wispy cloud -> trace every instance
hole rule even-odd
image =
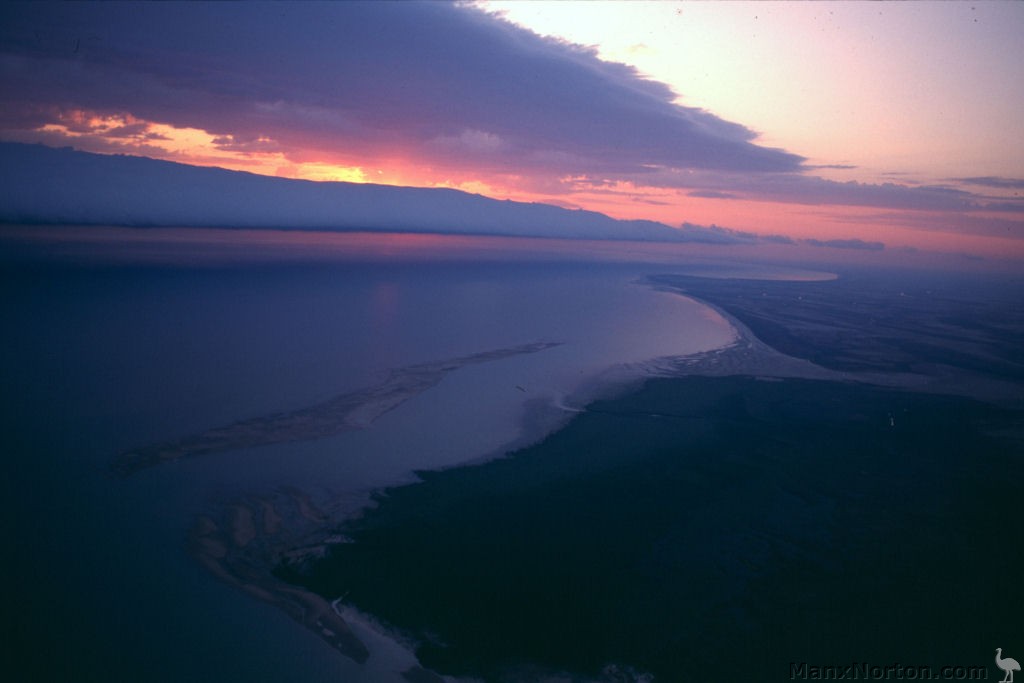
[[[885,248],[884,243],[876,241],[868,241],[856,239],[833,239],[829,240],[807,239],[802,241],[812,246],[849,249],[879,251]]]
[[[859,168],[855,165],[845,164],[817,164],[815,165],[805,165],[804,169],[811,170],[817,170],[821,169],[828,170],[851,170]]]
[[[1000,189],[1024,189],[1024,179],[1016,178],[1009,178],[993,176],[985,176],[981,177],[974,177],[952,178],[949,180],[956,182],[972,185]]]
[[[706,226],[690,223],[685,223],[680,226],[679,231],[682,241],[711,244],[756,244],[761,243],[784,244],[796,244],[795,240],[782,235],[766,235],[723,227],[715,225]]]
[[[806,239],[796,240],[783,235],[773,234],[767,235],[723,227],[715,225],[705,226],[689,223],[684,223],[679,230],[682,240],[690,242],[721,245],[780,244],[792,245],[801,244],[816,247],[878,251],[885,249],[885,244],[878,241],[866,241],[858,238],[842,239]]]
[[[833,205],[928,211],[963,212],[974,211],[1024,212],[1024,202],[1015,202],[1011,198],[986,196],[948,185],[911,185],[891,182],[867,183],[855,181],[839,182],[812,175],[797,173],[748,174],[667,169],[645,171],[630,178],[636,185],[687,190],[688,196],[717,199],[781,202],[808,205]],[[581,182],[575,179],[574,184],[579,187]]]
[[[695,190],[687,193],[687,196],[698,198],[721,199],[735,199],[739,197],[735,193],[725,192],[717,190]]]
[[[885,225],[923,231],[1015,239],[1024,239],[1024,220],[982,215],[956,214],[944,214],[932,212],[910,212],[885,211],[851,216],[836,212],[830,212],[827,217],[831,221],[854,224],[866,222],[876,225]]]

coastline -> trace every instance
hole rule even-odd
[[[376,491],[353,492],[343,501],[314,501],[308,493],[292,488],[265,495],[233,500],[223,505],[219,513],[198,515],[189,533],[188,548],[191,556],[219,580],[279,609],[336,651],[359,664],[365,662],[371,653],[335,604],[321,596],[278,578],[273,571],[283,563],[304,564],[324,558],[332,546],[348,541],[334,530],[373,507]],[[288,413],[270,432],[277,440],[289,441],[310,438],[302,414],[345,403],[345,411],[333,410],[334,431],[356,428],[351,416],[364,416],[358,423],[367,426],[378,416],[437,384],[446,374],[468,364],[502,358],[519,353],[533,353],[558,345],[552,341],[532,344],[394,370],[382,384],[345,395],[314,407]],[[612,366],[589,380],[568,395],[531,398],[524,402],[518,437],[499,448],[440,471],[490,462],[516,453],[561,430],[592,403],[627,395],[666,370],[663,363],[682,361],[674,356],[650,361]],[[263,431],[267,417],[244,421],[167,444],[160,444],[121,454],[115,462],[114,470],[126,475],[146,467],[183,457],[239,447],[225,445],[224,433],[235,433],[237,443],[267,436],[246,434],[251,423]],[[682,357],[697,363],[703,357],[713,358],[742,342],[740,330],[729,346]],[[217,449],[195,446],[208,441]]]
[[[685,360],[674,368],[685,374],[716,376],[738,374],[829,379],[858,382],[929,393],[958,395],[1009,407],[1021,406],[1024,371],[1016,352],[1021,331],[1014,332],[1014,321],[989,317],[990,301],[979,302],[960,293],[957,283],[942,282],[941,290],[929,279],[890,283],[883,274],[876,283],[874,273],[860,273],[831,280],[804,282],[777,281],[743,282],[724,280],[709,286],[707,277],[680,275],[654,275],[647,279],[653,288],[693,299],[721,314],[739,334],[739,346],[707,359]],[[847,298],[861,299],[855,311],[835,317],[835,304]],[[740,317],[756,322],[760,331],[755,333]]]
[[[645,360],[674,349],[693,349],[687,327],[706,323],[724,339],[735,325],[728,326],[703,306],[691,320],[687,300],[676,307],[668,294],[648,295],[636,282],[636,271],[603,273],[556,300],[552,287],[567,281],[562,269],[510,271],[500,291],[528,304],[505,316],[505,307],[491,306],[506,324],[485,335],[471,334],[476,321],[488,316],[463,314],[460,327],[428,347],[381,338],[374,361],[364,372],[349,369],[375,346],[347,341],[357,319],[339,304],[371,291],[394,295],[409,305],[394,309],[395,296],[376,301],[374,307],[391,304],[398,331],[413,335],[420,324],[438,319],[429,303],[483,274],[477,270],[453,275],[443,288],[435,285],[433,269],[339,280],[334,271],[74,271],[17,276],[14,340],[23,353],[10,354],[10,395],[27,419],[15,426],[15,436],[29,445],[14,482],[40,523],[23,528],[24,546],[34,550],[23,575],[38,578],[51,603],[64,603],[80,618],[57,626],[54,635],[71,635],[94,621],[102,602],[117,616],[96,625],[90,636],[71,647],[83,670],[101,672],[118,660],[120,625],[132,624],[132,634],[124,642],[135,661],[163,657],[161,680],[179,676],[188,664],[172,655],[200,642],[179,626],[197,618],[196,636],[226,656],[223,667],[210,654],[204,666],[210,671],[229,669],[238,657],[257,671],[267,659],[289,667],[297,652],[317,652],[318,671],[308,679],[327,680],[336,666],[347,681],[393,680],[379,676],[379,652],[391,652],[372,637],[363,638],[374,653],[365,667],[324,640],[319,627],[286,617],[286,609],[253,594],[252,586],[243,572],[219,577],[183,551],[192,523],[207,515],[212,524],[197,524],[193,537],[224,567],[223,555],[256,555],[261,542],[289,551],[287,510],[299,506],[279,489],[286,483],[308,492],[311,503],[329,514],[324,529],[341,516],[333,511],[335,496],[408,482],[408,473],[451,467],[511,441],[518,416],[507,406],[531,401],[524,409],[524,434],[543,434],[582,414],[571,398],[573,383],[544,381],[574,357],[577,338],[591,345],[586,350],[599,361],[627,358],[619,350],[641,349],[628,358],[638,367]],[[143,472],[127,480],[108,475],[111,455],[241,418],[310,405],[353,388],[373,386],[389,369],[539,339],[565,340],[567,346],[544,353],[467,368],[382,416],[369,429],[315,441],[276,444],[208,457],[195,457]],[[68,552],[99,561],[109,544],[130,543],[134,552],[101,575],[80,564],[61,566]],[[738,349],[686,357],[691,370],[726,374],[749,365],[728,366],[721,360]],[[31,508],[49,477],[62,500],[75,502],[71,516],[65,506]],[[493,438],[483,446],[463,441],[456,430],[460,423]],[[544,329],[559,310],[588,311],[571,317],[572,324]],[[32,636],[51,633],[41,610],[26,630]],[[590,375],[596,363],[559,373],[559,381]],[[264,630],[268,637],[251,658],[244,653]],[[176,635],[161,646],[158,631],[166,623]],[[462,447],[457,457],[438,459],[436,451]],[[250,591],[225,589],[226,582],[250,583]],[[493,386],[501,413],[490,400],[478,400]],[[640,293],[623,299],[608,299],[622,288]],[[303,611],[314,609],[291,595],[282,596]],[[521,296],[520,284],[534,282],[529,299]],[[94,320],[97,329],[81,335],[83,321]],[[31,596],[16,599],[16,605],[30,606]],[[53,346],[28,342],[53,338]],[[365,633],[350,620],[354,636]],[[670,363],[663,363],[662,374],[671,374]],[[283,497],[267,505],[257,499]],[[264,554],[263,567],[276,557]]]
[[[272,576],[271,569],[283,559],[300,560],[306,556],[322,557],[332,537],[326,537],[320,544],[302,545],[305,534],[318,534],[330,518],[303,492],[288,488],[272,496],[231,502],[225,508],[220,519],[200,514],[189,533],[188,546],[190,555],[216,578],[241,590],[253,598],[277,607],[340,653],[358,663],[364,663],[371,654],[330,602],[312,592],[285,583]]]
[[[928,382],[922,376],[909,373],[855,372],[829,369],[802,358],[787,355],[760,340],[742,321],[716,304],[694,295],[666,288],[662,289],[690,299],[713,310],[726,319],[737,333],[736,341],[727,346],[688,356],[668,357],[651,361],[652,371],[666,377],[704,376],[709,377],[720,377],[736,375],[748,375],[753,377],[810,379],[833,381],[852,381],[898,388],[924,388]]]
[[[334,530],[373,507],[377,491],[362,492],[336,506],[318,505],[303,491],[288,489],[250,499],[235,500],[225,505],[218,520],[208,515],[198,516],[189,535],[189,552],[210,574],[256,599],[275,606],[342,655],[361,664],[372,654],[344,617],[337,598],[332,601],[277,577],[273,571],[283,564],[306,565],[326,557],[332,546],[349,541]],[[483,464],[505,458],[536,444],[565,427],[596,402],[614,400],[633,393],[651,379],[692,375],[720,376],[756,370],[754,374],[776,377],[783,376],[836,379],[835,373],[780,353],[759,341],[740,321],[714,306],[696,298],[672,292],[713,309],[729,322],[735,331],[735,339],[726,346],[685,356],[669,356],[608,368],[562,399],[534,398],[525,402],[519,437],[496,450],[438,472]],[[426,390],[447,373],[461,367],[461,358],[429,364],[436,376],[403,399]],[[482,362],[497,354],[538,351],[556,344],[535,345],[524,352],[521,347],[473,355],[470,362]],[[404,378],[406,369],[398,369],[381,387],[392,387],[394,378]],[[352,412],[373,413],[375,405],[363,406],[353,403]],[[370,389],[346,396],[371,397],[380,391]]]
[[[670,681],[684,671],[708,681],[741,634],[745,652],[764,672],[784,671],[785,661],[803,656],[890,658],[900,653],[931,663],[932,627],[945,614],[958,624],[941,641],[949,654],[970,662],[970,649],[1014,624],[1014,614],[1002,601],[1015,574],[1012,560],[977,565],[967,550],[1006,534],[1013,503],[1004,497],[1012,483],[992,483],[995,473],[1021,471],[1012,445],[985,432],[987,425],[1019,423],[1021,417],[966,399],[829,379],[694,376],[653,379],[632,395],[596,402],[558,433],[505,459],[423,474],[423,482],[389,489],[365,515],[343,526],[350,540],[309,561],[281,562],[276,576],[324,596],[337,596],[418,640],[417,658],[437,673],[502,681],[516,661],[529,661],[550,677],[579,675],[586,680],[644,680],[645,672]],[[630,666],[632,678],[611,678],[602,673],[617,665]],[[955,551],[939,564],[933,559],[950,547]],[[957,585],[974,585],[969,592],[952,590]],[[730,677],[743,669],[726,667]]]
[[[371,653],[351,629],[339,609],[323,597],[277,578],[272,571],[285,563],[302,565],[326,557],[332,546],[348,541],[333,530],[372,507],[376,492],[365,492],[329,513],[313,503],[308,494],[293,488],[271,495],[225,504],[219,521],[201,514],[189,532],[188,553],[221,581],[287,613],[294,621],[344,656],[362,664]],[[720,377],[737,374],[814,379],[848,379],[842,374],[815,366],[809,361],[784,355],[759,340],[748,327],[714,304],[668,289],[664,290],[715,310],[734,329],[735,337],[729,345],[688,355],[659,357],[628,366],[613,366],[557,402],[549,398],[533,398],[525,401],[519,437],[497,449],[451,469],[488,463],[510,456],[560,430],[597,401],[618,399],[640,389],[649,379],[694,376]],[[342,426],[352,428],[345,419],[347,414],[384,414],[373,398],[377,393],[390,396],[390,408],[438,383],[445,373],[461,368],[460,358],[429,364],[429,380],[407,388],[406,376],[420,377],[419,368],[395,370],[380,386],[347,394],[321,405],[333,404],[345,397],[348,411],[339,414]],[[125,474],[188,454],[175,442],[174,458],[160,458],[136,467],[126,466],[139,453],[168,449],[166,444],[120,455],[116,470]],[[531,352],[540,348],[522,351],[518,348],[470,355],[471,363],[478,356],[488,359],[496,353]],[[220,437],[218,429],[181,440],[185,443]]]
[[[315,508],[307,497],[295,491],[282,494],[274,501],[232,503],[220,525],[208,519],[199,519],[192,534],[195,557],[218,577],[261,600],[276,605],[342,655],[359,662],[370,656],[367,648],[353,632],[339,609],[331,609],[346,598],[334,596],[332,603],[312,589],[301,587],[294,577],[326,559],[333,548],[352,540],[338,535],[336,529],[373,509],[378,492],[369,493],[354,515],[351,507],[341,514],[308,513]],[[616,368],[563,399],[534,399],[527,401],[520,437],[498,450],[471,461],[421,474],[431,480],[450,472],[496,462],[540,442],[566,428],[576,417],[599,414],[614,415],[599,407],[622,398],[628,405],[631,396],[653,379],[710,378],[747,378],[757,380],[826,382],[858,387],[911,391],[922,395],[938,393],[934,377],[911,373],[835,370],[784,354],[760,340],[742,321],[712,302],[672,288],[663,289],[709,307],[730,323],[736,338],[726,346],[685,356],[667,356]],[[253,522],[260,513],[277,520],[277,526]],[[287,513],[288,506],[302,506],[307,513]],[[637,416],[658,417],[662,415],[640,411]],[[420,670],[423,677],[433,675],[428,670]],[[972,391],[950,392],[970,396]],[[679,416],[666,412],[665,416],[675,419]]]

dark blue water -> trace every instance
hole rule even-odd
[[[728,343],[734,332],[719,315],[692,301],[633,283],[654,266],[512,259],[389,261],[364,251],[333,263],[328,260],[183,265],[172,260],[145,266],[136,255],[105,260],[10,258],[0,271],[2,453],[7,507],[4,614],[9,615],[16,680],[247,680],[382,680],[398,653],[384,654],[357,668],[279,612],[210,577],[185,552],[187,532],[197,516],[241,495],[268,493],[290,484],[319,499],[408,479],[412,470],[450,465],[487,455],[520,436],[525,399],[566,402],[614,367],[664,355],[691,353]],[[393,368],[536,341],[564,342],[552,350],[462,368],[364,430],[315,441],[280,444],[175,462],[123,479],[108,472],[116,453],[273,411],[299,408],[375,383]]]

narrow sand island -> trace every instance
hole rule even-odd
[[[126,451],[116,457],[111,467],[118,474],[129,475],[143,469],[183,458],[280,443],[318,439],[348,431],[364,429],[382,415],[437,384],[449,373],[469,365],[494,361],[522,354],[535,353],[559,346],[562,342],[536,342],[502,349],[493,350],[445,360],[412,365],[393,370],[383,382],[371,387],[340,395],[322,403],[291,411],[273,413],[243,420],[171,441]]]

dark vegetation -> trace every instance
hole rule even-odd
[[[424,482],[381,493],[378,506],[343,529],[354,542],[335,546],[327,558],[311,564],[278,567],[278,575],[332,598],[345,594],[347,600],[418,639],[421,663],[441,673],[478,675],[495,682],[528,665],[594,675],[611,662],[650,672],[660,681],[787,680],[790,662],[835,663],[985,664],[1001,643],[1019,633],[1019,606],[1024,603],[1024,521],[1019,494],[1024,468],[1020,442],[989,435],[1021,420],[1021,414],[964,399],[893,391],[850,383],[691,377],[650,381],[634,395],[595,403],[561,432],[504,460],[423,475]]]

